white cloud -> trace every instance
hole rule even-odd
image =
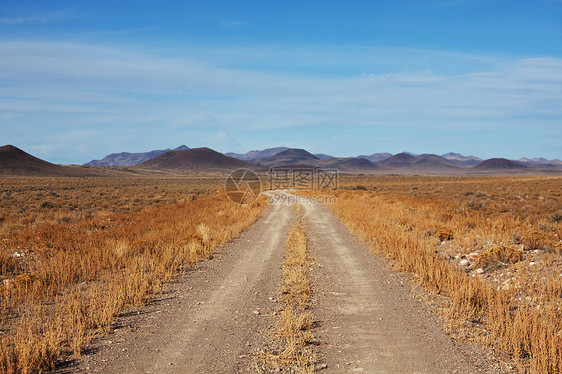
[[[181,143],[213,146],[223,151],[239,151],[236,144],[227,137],[217,137],[218,126],[153,62],[149,55],[133,49],[57,42],[19,42],[3,41],[0,45],[0,128],[1,136],[16,144],[30,144],[40,151],[42,138],[59,143],[59,149],[82,144],[83,160],[66,159],[61,154],[59,162],[84,162],[114,151],[166,147]],[[254,48],[238,49],[187,48],[181,56],[171,56],[171,51],[157,51],[156,58],[245,148],[263,148],[265,144],[299,146],[321,144],[386,78],[413,51],[341,47],[308,49],[286,47]],[[394,138],[400,151],[418,142],[415,137],[443,139],[465,136],[476,138],[505,134],[507,143],[514,128],[529,140],[526,155],[538,155],[542,144],[537,137],[544,130],[558,132],[562,110],[556,103],[562,102],[562,60],[553,58],[514,58],[461,55],[447,52],[418,50],[403,71],[374,96],[322,151],[330,151],[367,153],[376,149],[357,149],[356,144],[337,140],[354,138],[351,134],[362,134],[355,140],[361,144],[384,137]],[[178,139],[188,133],[191,139]]]

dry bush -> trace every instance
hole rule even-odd
[[[522,236],[521,242],[526,250],[539,249],[543,248],[545,244],[545,235],[538,230],[532,228],[525,230]]]
[[[498,245],[487,249],[480,254],[476,262],[476,267],[484,268],[485,269],[491,266],[497,265],[498,263],[503,264],[514,264],[522,260],[524,254],[518,249],[510,246]]]
[[[445,229],[441,229],[436,232],[435,237],[436,237],[441,241],[449,240],[453,240],[454,238],[453,232],[450,230]]]

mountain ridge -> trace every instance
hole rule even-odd
[[[264,167],[280,166],[297,165],[302,164],[308,166],[316,166],[320,160],[318,157],[303,149],[290,148],[263,160],[256,162],[257,165]]]
[[[113,153],[100,160],[93,160],[83,165],[86,166],[132,166],[156,157],[170,150],[180,150],[189,149],[189,147],[183,145],[173,149],[159,150],[155,150],[147,152],[131,153],[127,152]],[[281,147],[266,148],[262,150],[252,150],[243,154],[231,152],[224,153],[224,155],[230,157],[241,160],[259,164],[281,153],[295,148],[280,146]],[[394,155],[387,152],[375,153],[368,155],[361,155],[350,157],[339,157],[326,154],[309,154],[323,161],[331,160],[331,164],[337,163],[336,160],[342,160],[350,158],[360,158],[365,159],[375,164],[389,159],[394,156],[401,155],[406,155],[414,157],[423,156],[410,152],[405,151]],[[469,167],[475,166],[485,160],[481,158],[473,155],[466,156],[462,154],[454,152],[449,152],[437,156],[450,161],[457,165]],[[517,160],[510,160],[530,167],[547,168],[557,168],[562,167],[562,162],[558,159],[549,160],[542,157],[528,158],[524,157]],[[394,165],[400,167],[406,166],[410,163],[406,162],[401,165]],[[396,158],[387,162],[392,164],[397,162]],[[442,161],[444,165],[452,166]],[[379,165],[384,166],[384,163]]]
[[[213,170],[248,167],[249,168],[254,167],[254,165],[245,161],[230,157],[206,147],[180,150],[171,150],[159,156],[134,166],[135,168],[163,170],[179,170],[183,171],[192,170]]]
[[[249,161],[254,161],[263,159],[271,157],[286,150],[291,149],[288,147],[277,147],[273,148],[269,148],[262,150],[252,150],[243,154],[232,153],[232,152],[225,153],[226,156],[232,157],[240,160]]]
[[[380,153],[370,155],[384,159],[374,162],[365,157],[319,157],[303,149],[282,147],[260,151],[252,151],[254,156],[272,154],[272,156],[252,162],[237,159],[205,147],[190,149],[186,146],[181,146],[174,150],[170,150],[148,160],[130,167],[58,165],[39,159],[12,145],[0,146],[0,175],[27,176],[95,176],[141,174],[151,173],[161,170],[165,172],[174,171],[230,170],[237,168],[250,168],[258,171],[277,166],[291,166],[338,169],[342,172],[361,173],[447,173],[487,173],[491,172],[524,173],[537,171],[549,173],[562,171],[562,163],[558,160],[549,160],[542,158],[511,160],[504,158],[494,158],[483,160],[475,165],[466,164],[466,158],[476,162],[476,156],[466,156],[456,153],[448,153],[441,156],[430,154],[415,155],[404,152],[385,158],[390,153]]]
[[[171,150],[185,150],[190,148],[186,146],[182,145],[178,147],[173,149],[158,150],[154,150],[146,152],[140,152],[136,153],[126,152],[113,153],[106,156],[102,159],[98,160],[93,160],[89,162],[84,164],[84,166],[122,166],[124,167],[136,165],[154,158],[159,156]]]
[[[470,169],[477,170],[500,170],[529,169],[529,167],[518,162],[510,160],[503,158],[493,158],[485,160]]]

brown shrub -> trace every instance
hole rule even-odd
[[[439,229],[435,235],[440,241],[451,240],[455,239],[454,238],[453,232],[451,230],[445,229]]]
[[[476,267],[485,268],[503,263],[504,264],[513,264],[521,261],[523,257],[523,253],[518,249],[510,246],[498,245],[488,249],[484,251],[480,254],[476,263]]]
[[[544,234],[539,231],[540,230],[534,229],[528,229],[522,236],[521,242],[524,246],[524,250],[541,249],[544,245]]]

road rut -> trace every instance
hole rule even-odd
[[[217,251],[212,260],[204,262],[198,270],[190,273],[170,291],[171,299],[162,301],[148,310],[134,331],[123,334],[124,341],[119,341],[119,334],[104,339],[98,346],[99,352],[83,359],[79,366],[67,368],[68,373],[78,371],[112,373],[230,373],[247,372],[250,368],[252,355],[256,348],[262,346],[263,332],[271,322],[269,317],[278,305],[271,301],[277,298],[281,281],[281,265],[286,238],[296,210],[280,203],[269,207],[261,218],[230,245]]]
[[[310,252],[313,260],[314,316],[320,323],[314,334],[320,345],[317,350],[319,360],[326,368],[326,373],[361,372],[376,373],[460,373],[495,372],[484,363],[478,363],[478,358],[468,356],[472,347],[460,346],[442,330],[434,314],[421,302],[413,298],[409,288],[404,285],[403,277],[387,269],[385,261],[372,255],[364,244],[360,243],[328,209],[318,203],[303,203],[302,207],[308,226],[307,232],[311,248]]]

